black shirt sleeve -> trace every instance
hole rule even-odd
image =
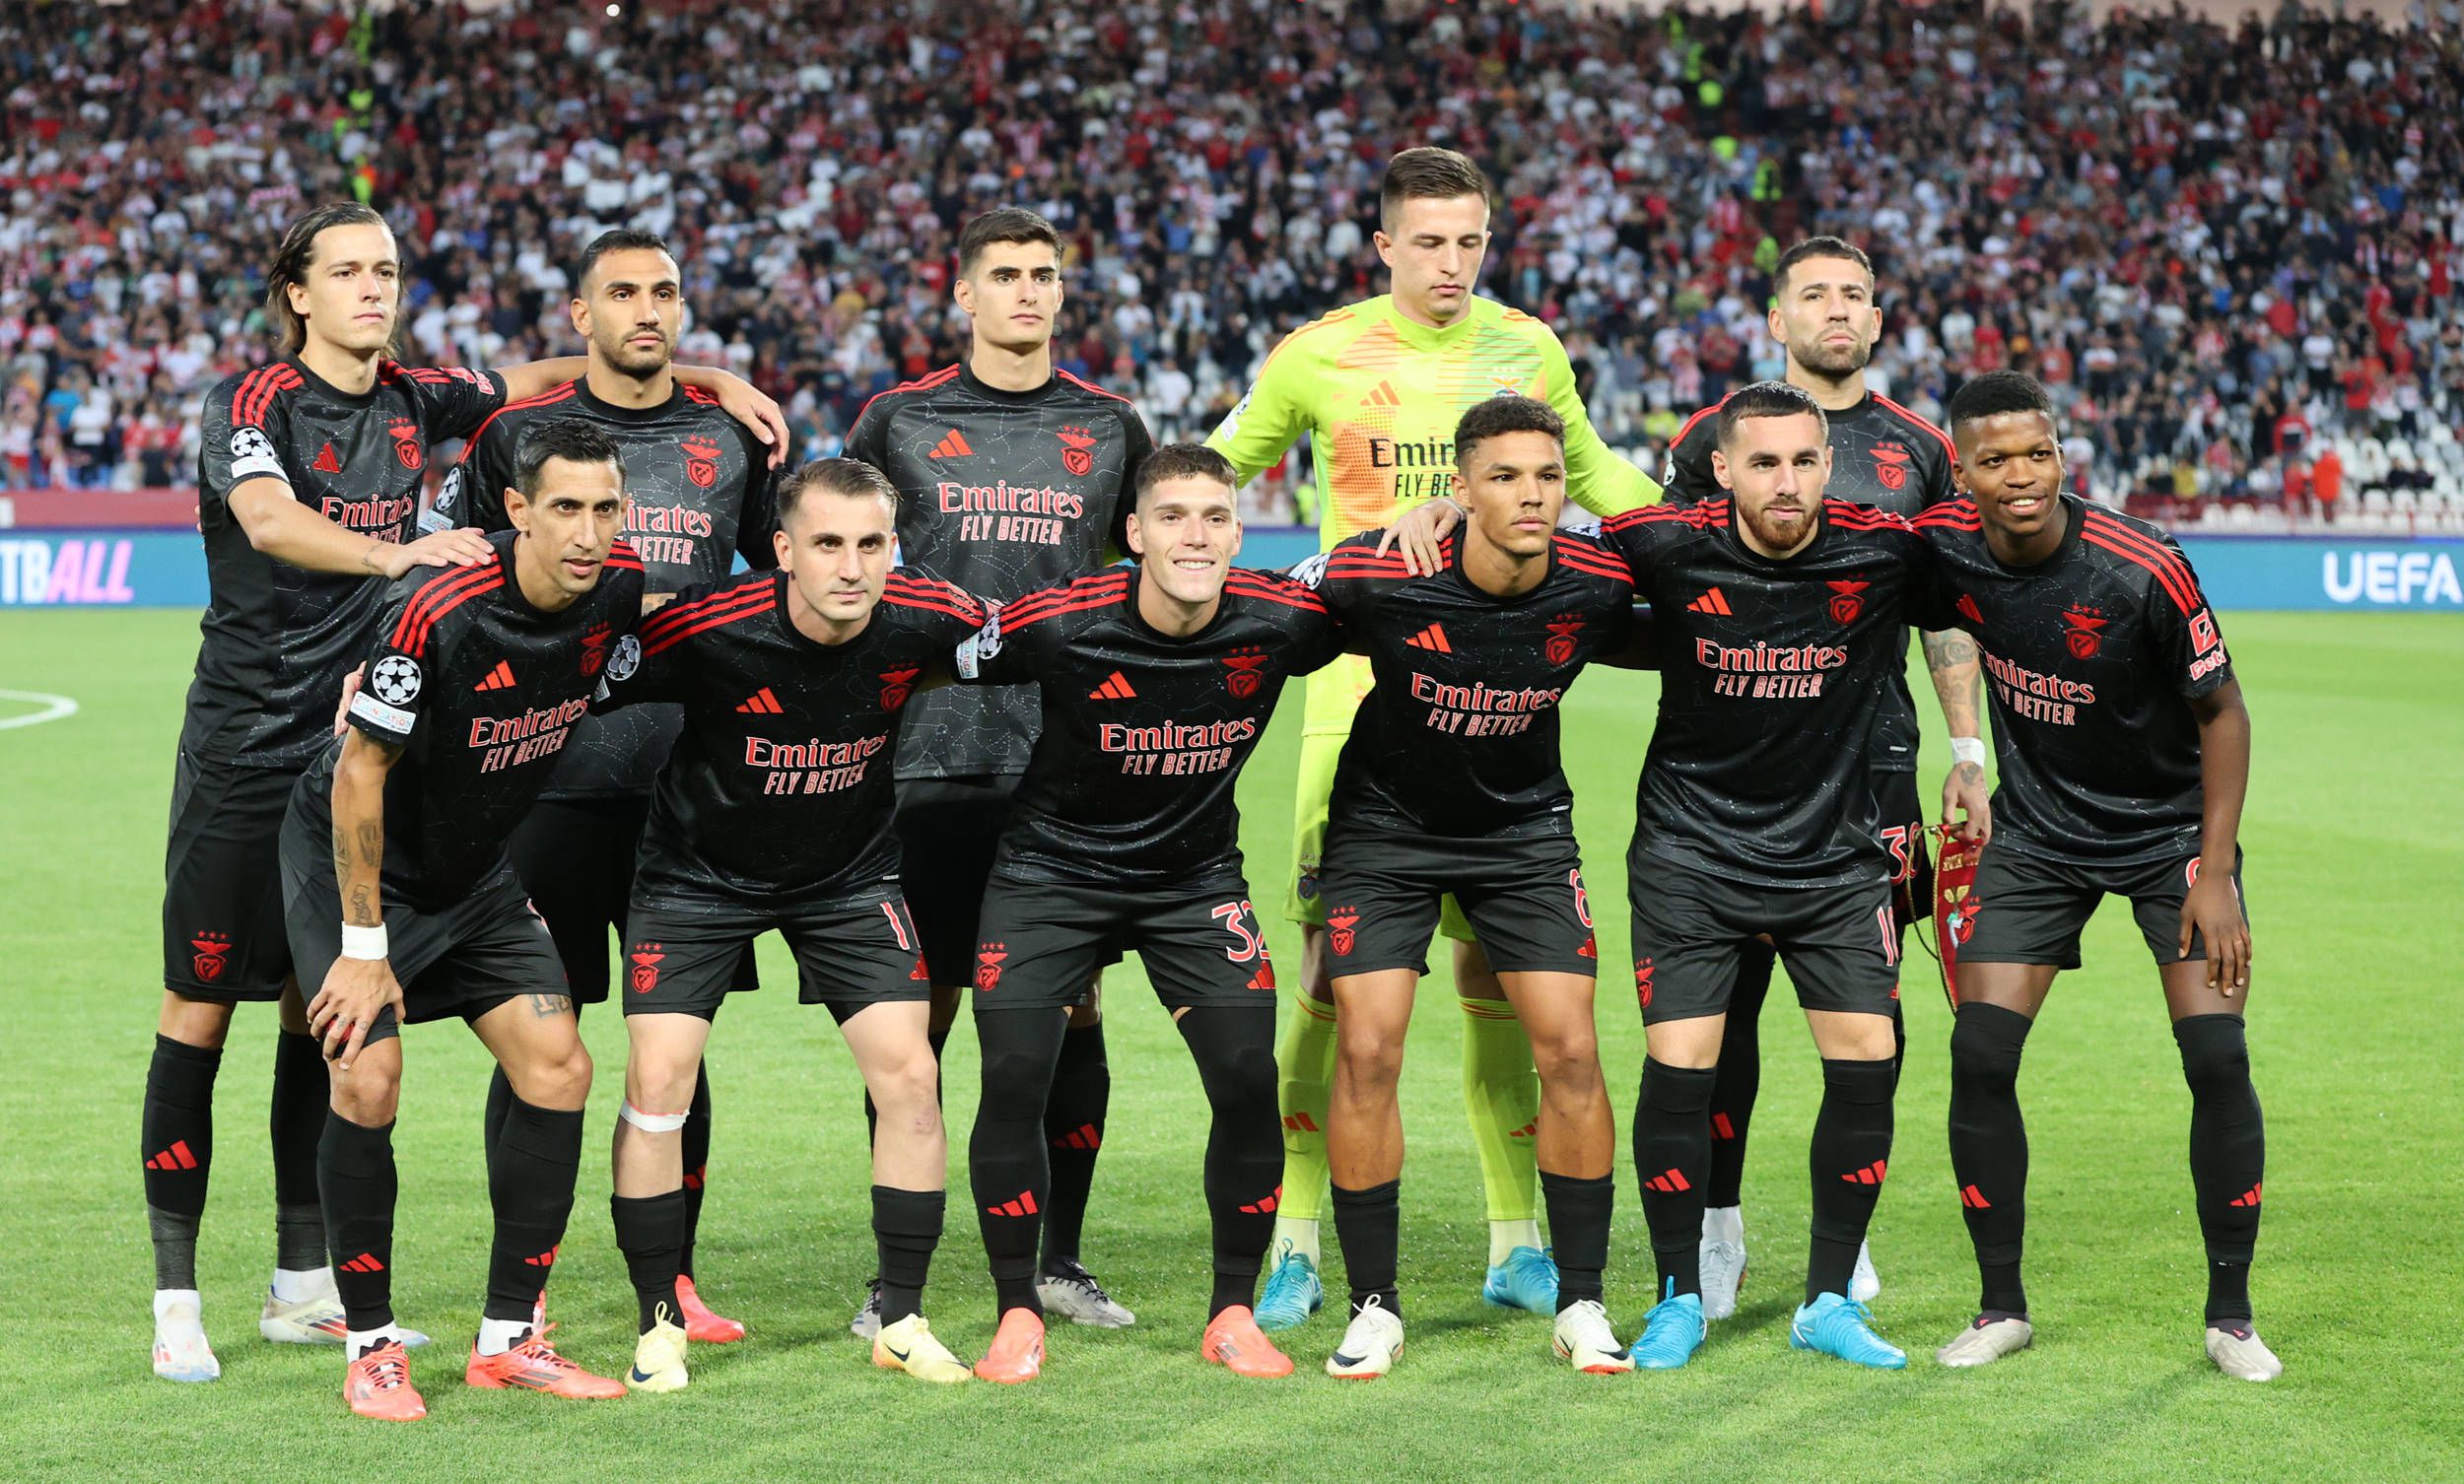
[[[391,585],[363,670],[361,686],[346,712],[349,724],[373,740],[394,749],[407,749],[419,737],[426,694],[441,678],[444,643],[425,617],[437,606],[434,600],[421,601],[424,590],[448,578],[432,569],[421,568]]]
[[[415,401],[425,440],[430,443],[467,438],[507,403],[507,387],[499,374],[462,368],[425,368],[405,371],[404,379]]]
[[[1715,442],[1716,413],[1708,408],[1688,423],[1672,444],[1662,483],[1664,487],[1663,503],[1675,506],[1692,506],[1718,498],[1723,494],[1712,468],[1711,457]]]
[[[1137,483],[1141,467],[1155,449],[1151,435],[1141,416],[1134,407],[1124,404],[1119,413],[1128,449],[1121,486],[1108,527],[1108,539],[1113,551],[1127,555],[1129,550],[1127,533],[1129,517],[1134,513]]]

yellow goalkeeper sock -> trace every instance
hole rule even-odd
[[[1501,1000],[1458,997],[1465,1016],[1462,1072],[1467,1116],[1480,1161],[1491,1232],[1492,1265],[1515,1246],[1538,1246],[1537,1136],[1540,1093],[1529,1041],[1509,1005]]]
[[[1315,1261],[1319,1258],[1318,1229],[1328,1192],[1329,1169],[1325,1129],[1336,1055],[1336,1020],[1333,1005],[1314,999],[1296,986],[1291,996],[1292,1009],[1277,1044],[1278,1097],[1284,1154],[1282,1184],[1270,1253],[1297,1250]]]

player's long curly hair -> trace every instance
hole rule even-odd
[[[270,320],[279,327],[282,353],[295,355],[306,345],[306,318],[291,306],[287,291],[293,286],[305,286],[317,236],[333,226],[368,225],[390,229],[381,215],[369,206],[356,202],[334,202],[312,209],[293,221],[287,229],[267,273],[265,305]]]

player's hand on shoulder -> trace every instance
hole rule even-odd
[[[325,1055],[346,1071],[357,1057],[378,1013],[390,1005],[398,1018],[403,1012],[403,993],[387,959],[357,959],[345,956],[336,959],[308,1010],[311,1034],[319,1038]]]
[[[1992,830],[1991,791],[1980,764],[1956,761],[1944,783],[1942,824],[1954,827],[1961,843],[1980,846],[1990,841]]]
[[[2187,956],[2196,936],[2204,945],[2208,970],[2207,986],[2228,998],[2247,986],[2251,956],[2250,931],[2229,870],[2202,870],[2187,892],[2182,908],[2177,952]]]
[[[469,526],[437,531],[398,546],[390,546],[377,554],[379,570],[387,578],[399,578],[415,567],[471,567],[495,560],[495,549],[480,530]]]
[[[722,410],[746,426],[770,451],[766,466],[776,470],[787,457],[789,441],[783,410],[775,400],[744,379],[729,373],[721,373],[711,388]]]
[[[1376,547],[1376,555],[1385,556],[1390,549],[1400,549],[1407,572],[1413,576],[1432,574],[1445,567],[1439,543],[1462,520],[1463,510],[1449,498],[1431,499],[1406,512],[1387,528]]]

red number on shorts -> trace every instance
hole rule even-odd
[[[1249,901],[1241,901],[1220,906],[1211,911],[1210,916],[1224,923],[1237,940],[1235,946],[1226,950],[1228,959],[1236,964],[1258,959],[1265,952],[1265,946],[1250,923],[1254,909]]]
[[[1580,876],[1579,868],[1569,870],[1569,884],[1574,892],[1575,910],[1582,925],[1589,929],[1595,925],[1588,910],[1588,895]]]
[[[916,951],[907,928],[894,903],[885,902],[880,905],[891,925],[897,946],[903,952],[912,953]]]
[[[1882,828],[1880,838],[1888,850],[1893,861],[1892,882],[1897,883],[1909,880],[1914,872],[1911,856],[1911,832],[1904,824]]]

